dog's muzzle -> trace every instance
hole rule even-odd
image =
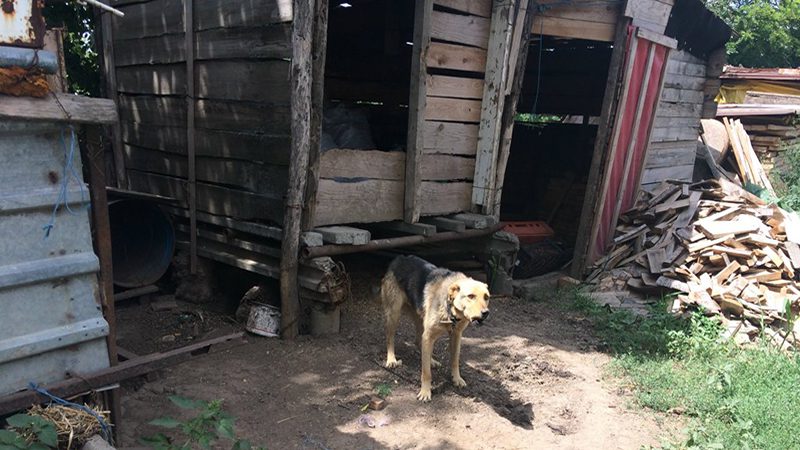
[[[473,322],[477,325],[482,325],[485,319],[486,320],[487,319],[489,314],[489,310],[485,310],[481,312],[481,316],[473,320]]]

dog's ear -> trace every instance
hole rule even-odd
[[[451,284],[448,290],[448,295],[451,300],[454,299],[460,290],[460,286],[458,282],[454,282],[456,283]]]

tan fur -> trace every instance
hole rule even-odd
[[[466,383],[460,375],[459,367],[461,338],[463,332],[471,321],[481,319],[488,311],[489,292],[487,285],[458,273],[425,286],[423,311],[419,312],[415,311],[393,273],[388,272],[382,280],[381,295],[384,311],[387,353],[385,367],[390,368],[403,364],[401,360],[396,359],[394,339],[399,321],[404,312],[412,317],[415,323],[417,334],[417,341],[421,354],[421,388],[417,398],[422,401],[431,401],[431,365],[440,365],[432,357],[433,346],[437,339],[446,334],[450,335],[450,352],[451,374],[453,384],[458,387],[465,387]],[[448,323],[447,306],[451,306],[457,322],[454,324]]]

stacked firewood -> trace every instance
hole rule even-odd
[[[612,251],[597,262],[591,278],[617,267],[626,267],[634,276],[628,280],[628,289],[652,295],[678,291],[673,309],[677,312],[700,307],[709,314],[717,313],[756,328],[766,324],[785,329],[792,320],[790,310],[800,302],[800,286],[795,279],[800,268],[800,224],[795,216],[774,205],[770,205],[731,182],[723,179],[689,183],[667,181],[651,193],[643,193],[633,208],[621,215]],[[771,329],[768,333],[781,333]]]

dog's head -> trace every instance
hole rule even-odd
[[[489,301],[490,293],[486,284],[475,280],[471,278],[463,278],[456,281],[449,286],[448,294],[457,314],[462,316],[471,322],[479,324],[483,322],[489,315]]]

